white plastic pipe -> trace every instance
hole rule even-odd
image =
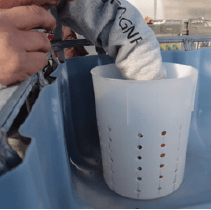
[[[158,19],[157,18],[157,0],[154,0],[154,20]]]

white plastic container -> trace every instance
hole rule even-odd
[[[178,189],[183,179],[190,123],[191,119],[191,112],[193,111],[198,72],[195,68],[183,65],[168,63],[164,63],[167,70],[167,80],[142,81],[124,80],[114,64],[95,67],[91,72],[92,74],[95,94],[97,118],[100,140],[103,164],[103,172],[105,181],[110,189],[123,196],[136,199],[152,199],[162,197],[167,195]]]

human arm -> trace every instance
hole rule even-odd
[[[58,13],[63,25],[68,26],[73,30],[88,39],[96,46],[101,47],[111,56],[116,58],[116,65],[119,69],[124,77],[128,79],[145,80],[162,79],[166,77],[165,69],[162,66],[162,61],[159,44],[153,32],[147,25],[138,10],[133,6],[124,0],[77,0],[73,2],[66,2],[63,0],[58,7]]]

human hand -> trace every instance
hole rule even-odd
[[[153,21],[154,20],[149,17],[147,15],[145,18],[145,22],[148,24],[152,24]]]
[[[34,5],[32,6],[25,6],[17,7],[9,9],[0,9],[0,76],[0,83],[4,85],[8,85],[16,83],[22,81],[28,77],[32,74],[37,72],[43,68],[46,65],[47,61],[46,53],[50,50],[51,46],[50,42],[45,33],[33,31],[30,30],[32,29],[40,27],[48,31],[52,31],[56,26],[56,21],[53,16],[44,9],[40,7]]]

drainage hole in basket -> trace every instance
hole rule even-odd
[[[115,162],[114,161],[111,157],[110,160],[111,162]]]
[[[142,167],[138,167],[138,170],[141,171],[142,169]]]
[[[138,177],[137,180],[140,181],[143,179],[140,177]]]
[[[140,149],[141,151],[142,147],[141,145],[140,145],[138,145],[138,149]]]
[[[111,131],[111,129],[108,125],[108,130]]]
[[[163,136],[165,136],[167,132],[165,131],[164,131],[160,134]]]
[[[140,156],[136,157],[140,160],[143,158]]]
[[[165,157],[165,153],[164,153],[160,155],[161,158]]]
[[[164,166],[164,164],[162,164],[161,163],[160,168],[163,168]]]
[[[112,140],[113,139],[109,138],[109,141],[112,142]]]
[[[163,178],[162,174],[160,177],[159,175],[159,178]]]
[[[165,144],[161,144],[161,147],[165,147],[167,145]]]
[[[142,190],[137,190],[138,193],[142,192],[140,191]]]
[[[163,188],[159,187],[158,190],[161,190]]]
[[[138,135],[139,138],[142,138],[143,136],[142,132],[141,134],[140,132]]]

